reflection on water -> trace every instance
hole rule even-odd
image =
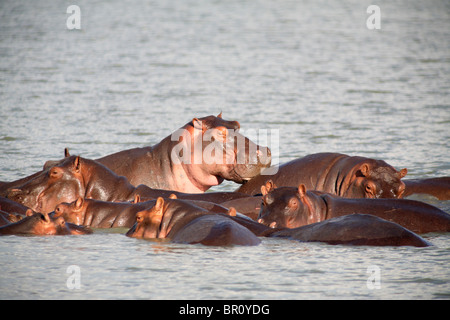
[[[382,16],[381,30],[367,30],[366,25],[368,3],[353,0],[334,3],[322,1],[150,1],[143,4],[137,1],[76,1],[81,10],[81,30],[66,30],[66,1],[19,1],[0,2],[0,180],[13,180],[40,170],[45,161],[62,157],[64,148],[88,158],[96,158],[127,148],[154,144],[193,118],[222,112],[225,119],[238,120],[244,129],[277,129],[280,136],[280,162],[316,152],[339,152],[383,159],[397,168],[407,167],[409,177],[450,176],[449,139],[450,7],[447,1],[378,1]],[[129,239],[120,233],[102,231],[87,237],[2,237],[0,241],[1,261],[0,298],[133,298],[256,299],[375,298],[449,298],[448,235],[432,235],[433,248],[373,248],[332,246],[321,244],[301,244],[294,241],[266,239],[256,248],[209,248]],[[69,290],[66,286],[68,265],[79,265],[81,270],[81,290]],[[381,267],[381,290],[367,289],[367,268],[370,264]],[[450,212],[449,202],[420,198]],[[226,182],[214,190],[234,190],[237,184]]]

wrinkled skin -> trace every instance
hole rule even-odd
[[[0,235],[80,235],[93,233],[90,229],[74,225],[69,223],[65,223],[64,219],[61,217],[53,219],[46,214],[43,214],[34,212],[30,212],[26,217],[17,222],[5,225],[0,228]]]
[[[69,156],[58,162],[18,188],[12,190],[8,193],[7,197],[38,212],[51,213],[59,203],[65,202],[69,203],[80,198],[94,199],[111,202],[120,201],[132,201],[137,196],[144,198],[155,199],[160,196],[165,197],[175,194],[178,198],[208,201],[218,203],[237,198],[249,196],[248,195],[231,192],[212,192],[201,194],[191,194],[153,189],[143,185],[136,187],[130,184],[126,178],[119,176],[103,165],[95,161],[75,156]]]
[[[84,199],[80,197],[76,200],[70,203],[61,203],[56,206],[55,211],[49,215],[53,217],[63,217],[65,221],[78,225],[88,226],[94,228],[101,228],[132,227],[136,220],[136,214],[139,212],[155,205],[156,200],[152,200],[141,202],[135,200],[134,202],[112,202],[90,199]],[[219,205],[210,202],[191,200],[186,200],[193,204],[213,212],[227,213],[228,209]],[[174,194],[169,198],[177,198]]]
[[[119,175],[124,176],[135,186],[143,184],[155,189],[172,190],[187,193],[201,193],[216,185],[220,184],[224,179],[242,183],[259,174],[261,170],[270,166],[271,157],[270,150],[266,147],[258,146],[238,132],[240,125],[237,121],[226,121],[220,116],[210,116],[198,119],[196,118],[154,146],[126,150],[106,156],[97,160]],[[205,155],[215,155],[214,161],[204,159]],[[194,150],[201,150],[200,156],[194,156]],[[236,144],[236,140],[242,142]]]
[[[237,190],[238,192],[250,194],[254,195],[260,193],[260,187],[269,179],[273,181],[275,185],[280,187],[285,186],[297,186],[304,183],[308,189],[326,192],[348,198],[401,198],[406,186],[401,180],[407,173],[406,168],[398,171],[384,161],[361,157],[349,156],[337,153],[318,153],[291,161],[280,166],[278,172],[273,175],[261,175],[252,179]]]
[[[169,239],[173,242],[194,244],[199,243],[206,245],[220,246],[225,245],[256,245],[261,242],[251,231],[234,221],[227,216],[222,214],[213,214],[206,210],[179,199],[168,199],[158,198],[154,206],[146,210],[139,212],[136,216],[136,224],[125,234],[130,237],[146,239],[163,238]]]
[[[370,214],[386,220],[394,222],[416,233],[439,232],[450,232],[450,215],[435,207],[418,201],[402,199],[357,199],[343,198],[328,194],[315,191],[307,191],[305,186],[272,188],[273,184],[269,181],[261,190],[263,194],[263,200],[258,222],[271,227],[279,227],[295,228],[333,218],[356,213]]]

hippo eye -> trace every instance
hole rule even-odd
[[[288,203],[288,207],[293,208],[297,208],[298,206],[298,200],[294,197],[295,198],[291,198]]]
[[[52,168],[49,172],[50,179],[51,178],[59,178],[62,174],[62,172],[56,167]]]

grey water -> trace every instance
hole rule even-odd
[[[381,29],[367,29],[369,1],[271,1],[267,0],[195,1],[84,1],[5,0],[0,2],[0,181],[14,180],[39,171],[46,160],[62,158],[64,148],[88,158],[95,158],[125,149],[154,144],[193,118],[222,112],[225,119],[240,121],[242,129],[279,131],[277,162],[282,163],[311,153],[336,152],[383,159],[398,169],[408,167],[408,178],[450,176],[450,1],[379,1]],[[435,245],[428,248],[341,246],[266,238],[256,247],[209,247],[130,239],[120,230],[98,230],[90,236],[0,237],[0,299],[450,299],[450,237],[447,233],[422,235]],[[69,29],[67,8],[73,4],[80,7],[80,29]],[[450,213],[450,201],[439,201],[430,197],[418,197],[425,201]],[[70,287],[70,266],[78,266],[80,288]],[[212,190],[236,190],[237,184],[226,181]],[[370,282],[373,265],[379,268],[377,282]]]

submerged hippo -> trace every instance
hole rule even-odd
[[[143,184],[155,189],[173,190],[186,193],[195,193],[204,192],[213,186],[220,184],[224,179],[242,183],[259,174],[261,170],[270,166],[271,158],[270,149],[257,145],[239,133],[240,125],[237,121],[226,121],[220,113],[218,116],[210,116],[194,119],[154,146],[126,150],[103,157],[97,160],[119,175],[124,176],[135,186]]]
[[[162,238],[169,239],[173,242],[210,245],[228,245],[232,244],[249,245],[259,244],[259,239],[255,239],[251,234],[258,237],[285,238],[305,242],[322,242],[334,245],[338,244],[345,245],[394,246],[408,246],[425,247],[431,244],[416,234],[395,223],[371,215],[361,214],[355,214],[334,218],[314,224],[292,229],[284,228],[272,228],[248,219],[233,215],[231,208],[229,217],[219,214],[211,214],[200,208],[190,205],[186,205],[186,201],[178,201],[168,204],[166,200],[160,199],[158,204],[154,207],[138,213],[136,224],[128,231],[127,236],[147,239]]]
[[[93,233],[89,228],[88,228],[66,223],[62,217],[51,219],[47,214],[43,214],[30,211],[25,218],[22,219],[17,222],[5,225],[0,228],[0,235],[80,235]]]
[[[248,195],[234,192],[211,192],[199,194],[189,194],[165,190],[153,189],[145,185],[133,186],[125,177],[119,176],[109,169],[96,161],[70,155],[27,182],[19,188],[14,189],[9,192],[7,197],[32,209],[37,212],[51,213],[59,203],[76,201],[79,197],[83,198],[94,199],[112,202],[117,201],[133,201],[136,195],[149,199],[155,199],[159,196],[168,197],[173,194],[182,199],[200,200],[218,203],[242,197],[248,197]]]
[[[63,217],[65,221],[79,225],[88,226],[92,228],[103,228],[132,227],[136,220],[136,214],[144,209],[155,206],[156,200],[152,200],[139,202],[139,196],[132,202],[113,202],[90,199],[84,199],[80,197],[76,200],[70,203],[61,203],[57,205],[54,212],[49,215],[56,217]],[[186,200],[209,211],[216,212],[227,213],[228,209],[214,203],[196,200]],[[177,198],[173,193],[169,198]]]
[[[296,187],[300,184],[305,184],[308,189],[321,191],[349,198],[400,198],[405,189],[405,185],[401,180],[407,173],[406,168],[398,171],[384,161],[367,158],[336,153],[318,153],[294,160],[279,166],[279,171],[275,174],[270,176],[266,175],[260,175],[252,179],[238,189],[238,192],[250,194],[258,194],[262,185],[270,178],[278,187],[287,186]]]
[[[406,187],[404,198],[413,194],[426,194],[431,195],[435,197],[440,200],[450,200],[450,177],[439,177],[435,178],[415,179],[404,180]]]
[[[261,241],[249,230],[225,215],[218,214],[214,214],[204,209],[179,199],[164,199],[159,197],[156,201],[154,206],[146,210],[139,212],[136,217],[136,224],[125,234],[130,237],[147,239],[160,238],[166,238],[176,243],[184,243],[193,244],[200,243],[204,245],[258,245]]]
[[[425,247],[433,245],[411,231],[397,224],[372,215],[364,214],[352,214],[334,218],[293,229],[285,229],[272,233],[270,237],[279,237],[297,240],[303,242],[323,242],[334,245],[357,245],[380,246],[406,246]]]
[[[258,218],[259,222],[272,227],[281,227],[294,228],[326,220],[332,218],[357,213],[370,214],[398,224],[416,233],[450,231],[450,215],[435,207],[418,201],[402,199],[358,199],[342,198],[331,194],[314,191],[307,191],[303,184],[298,187],[285,187],[273,188],[270,181],[261,188],[263,195],[262,209]]]

